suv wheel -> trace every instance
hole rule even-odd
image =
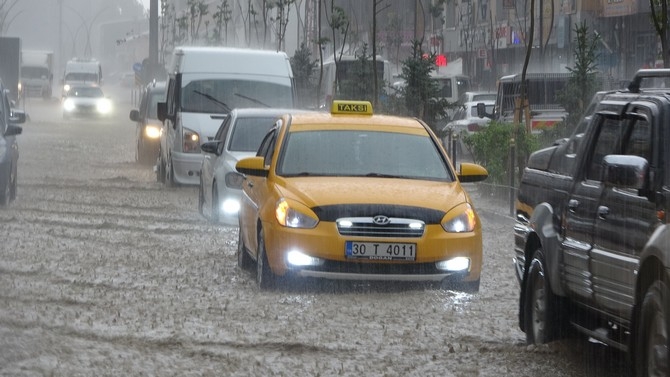
[[[527,277],[525,281],[524,314],[524,328],[526,335],[526,340],[528,344],[542,344],[547,343],[558,338],[559,331],[563,329],[562,303],[557,296],[554,295],[549,284],[545,259],[542,249],[537,249],[534,253],[528,269]]]
[[[669,362],[669,343],[668,332],[670,319],[669,294],[668,288],[665,282],[661,280],[657,280],[648,288],[644,296],[640,313],[637,331],[637,347],[634,359],[636,363],[635,368],[638,376],[668,376],[670,371]]]

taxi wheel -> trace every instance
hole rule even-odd
[[[269,289],[274,288],[276,278],[270,268],[266,253],[264,241],[263,231],[261,230],[259,235],[258,246],[258,251],[256,263],[257,268],[256,275],[256,280],[258,285],[260,289],[265,290]]]
[[[643,300],[638,322],[637,333],[636,349],[634,358],[635,364],[636,375],[643,376],[668,376],[669,371],[669,341],[668,332],[670,324],[669,292],[668,287],[665,282],[661,280],[657,280],[648,288]]]
[[[211,198],[212,196],[211,211],[211,221],[217,223],[215,222],[219,222],[220,208],[219,209],[218,187],[216,183],[212,186],[212,193]]]
[[[0,207],[6,207],[9,205],[11,196],[11,185],[8,181],[0,193]]]
[[[557,339],[562,328],[562,318],[561,303],[558,297],[555,296],[549,284],[545,259],[542,249],[537,249],[534,253],[528,269],[528,274],[525,281],[524,316],[524,327],[526,335],[526,340],[528,344],[543,344]]]
[[[246,248],[243,242],[242,233],[240,229],[238,232],[238,240],[237,259],[237,263],[239,268],[243,270],[250,270],[252,266],[253,261],[248,253],[247,254]]]

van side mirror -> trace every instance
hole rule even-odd
[[[158,102],[157,105],[157,116],[160,121],[163,122],[167,119],[167,102]]]
[[[477,114],[479,118],[486,118],[484,117],[491,119],[493,118],[493,115],[486,112],[486,107],[485,103],[479,102],[481,103],[477,103]]]
[[[134,109],[130,111],[129,117],[131,121],[138,122],[140,121],[140,115],[138,110],[136,109]]]

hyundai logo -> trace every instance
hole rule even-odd
[[[391,220],[387,217],[382,215],[378,215],[373,217],[373,223],[377,225],[386,225],[390,224]]]

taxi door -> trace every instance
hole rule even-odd
[[[595,299],[598,306],[606,311],[624,316],[630,319],[634,303],[636,274],[639,269],[639,256],[654,231],[660,222],[657,216],[657,203],[639,194],[637,188],[614,187],[607,184],[599,204],[595,223],[594,246],[590,261]],[[644,158],[649,162],[649,166],[654,166],[652,140],[661,140],[659,135],[653,136],[650,122],[652,109],[640,107],[632,108],[631,114],[638,114],[634,116],[627,115],[626,130],[622,144],[622,150],[619,154],[639,156]],[[653,174],[649,177],[653,181]]]
[[[240,234],[244,243],[250,251],[254,258],[257,258],[258,248],[258,225],[260,218],[260,207],[267,194],[267,177],[251,176],[247,175],[243,184],[243,191],[240,205],[241,205],[239,214],[240,218]],[[277,135],[277,128],[275,125],[266,135],[262,141],[256,156],[264,158],[266,168],[271,168],[272,157],[273,157]]]
[[[576,181],[573,191],[569,196],[564,218],[565,223],[563,229],[565,236],[562,243],[563,248],[564,280],[565,288],[575,300],[589,304],[593,304],[593,291],[590,261],[594,239],[594,225],[598,210],[598,205],[603,191],[602,176],[602,161],[604,156],[615,153],[619,149],[621,130],[621,122],[617,119],[598,115],[593,136],[594,141],[586,151],[587,155],[585,160],[575,177]]]

